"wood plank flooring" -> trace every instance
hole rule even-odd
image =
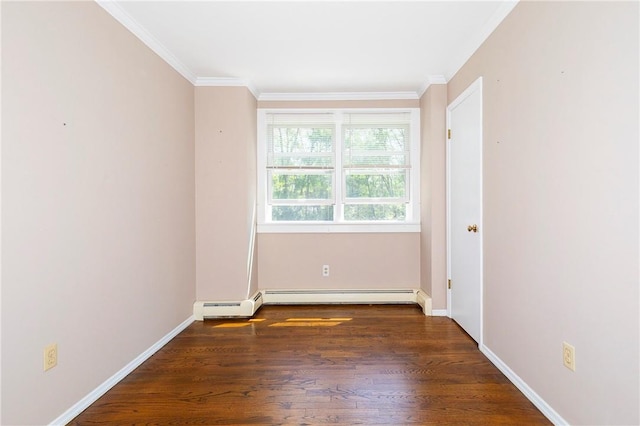
[[[408,425],[489,425],[493,424],[532,425],[551,423],[479,352],[476,344],[451,319],[440,317],[425,317],[418,307],[410,305],[375,305],[275,306],[263,306],[253,319],[220,319],[194,323],[70,423],[74,425],[110,424],[233,425],[312,425],[325,424]]]

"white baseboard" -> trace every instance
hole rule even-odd
[[[448,316],[448,313],[446,309],[433,309],[431,315],[434,316]]]
[[[328,289],[324,290],[318,289],[307,290],[285,289],[262,289],[249,299],[238,301],[195,301],[194,306],[194,316],[196,320],[203,320],[207,318],[250,317],[264,304],[372,304],[376,303],[387,304],[417,304],[421,306],[425,315],[432,315],[430,296],[419,289],[378,289],[372,290],[362,289]]]
[[[262,291],[264,304],[303,304],[307,303],[314,304],[352,303],[357,304],[382,303],[417,303],[416,294],[418,290],[408,289],[382,289],[378,290],[340,289],[324,289],[303,290],[287,289],[271,290],[267,289]]]
[[[192,315],[142,353],[120,370],[92,391],[57,418],[50,423],[50,425],[65,425],[71,421],[130,373],[159,350],[178,334],[194,322],[194,317]]]
[[[484,345],[482,345],[480,351],[509,379],[545,416],[555,425],[568,425],[569,423],[565,420],[531,388],[495,354],[490,349]]]

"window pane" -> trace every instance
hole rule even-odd
[[[346,198],[393,198],[404,199],[406,195],[406,173],[404,170],[396,172],[383,173],[356,171],[350,171],[348,170],[345,177],[346,181]]]
[[[355,127],[346,127],[345,132],[345,139],[347,142],[347,147],[356,150],[400,151],[406,151],[406,129],[403,127],[396,128],[390,127],[379,128],[365,127],[361,128]]]
[[[270,157],[268,162],[270,166],[317,167],[333,167],[333,128],[311,127],[272,127],[271,144],[269,148],[269,153]]]
[[[354,221],[366,221],[391,220],[404,221],[406,218],[406,204],[359,204],[355,205],[345,205],[344,212],[345,220]]]
[[[367,166],[371,165],[384,166],[406,166],[409,164],[408,145],[408,129],[402,126],[396,127],[375,128],[345,127],[345,150],[344,161],[346,166]]]
[[[359,152],[351,151],[346,157],[344,161],[346,167],[369,167],[376,166],[381,168],[385,167],[392,168],[402,166],[409,164],[408,155],[402,154],[374,153]]]
[[[333,206],[329,205],[315,206],[302,205],[298,206],[272,206],[272,221],[333,221]]]
[[[332,199],[332,172],[309,174],[280,172],[278,171],[271,171],[271,196],[272,200],[306,200],[304,199],[327,200]]]
[[[334,160],[332,155],[293,154],[284,155],[280,154],[272,154],[269,165],[273,168],[287,168],[285,167],[294,168],[320,168],[329,169],[333,167]]]

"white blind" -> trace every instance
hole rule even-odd
[[[266,116],[266,121],[268,125],[285,126],[312,125],[319,125],[323,124],[332,125],[334,121],[334,114],[330,113],[268,113]]]
[[[409,133],[411,116],[407,111],[398,113],[365,113],[345,114],[343,124],[343,137],[344,141],[343,160],[343,168],[348,169],[409,169],[411,164],[410,157],[410,137]]]
[[[349,125],[356,125],[361,124],[375,126],[398,125],[400,124],[405,125],[410,124],[411,116],[410,112],[397,112],[393,113],[345,113],[343,117],[343,123]]]
[[[268,133],[267,144],[267,169],[278,169],[333,170],[335,163],[335,132],[334,115],[330,113],[271,113],[266,116]]]

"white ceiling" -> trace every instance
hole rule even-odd
[[[298,94],[321,93],[402,92],[408,97],[419,96],[430,83],[448,81],[512,9],[516,1],[254,1],[96,1],[195,85],[247,85],[257,96],[278,93]]]

